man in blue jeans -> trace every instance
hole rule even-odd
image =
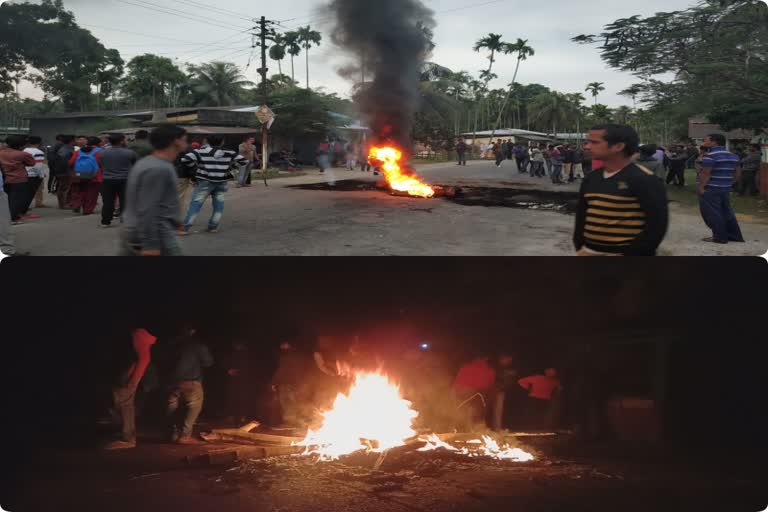
[[[204,398],[203,379],[203,369],[213,366],[214,362],[208,347],[197,338],[195,328],[187,327],[183,336],[173,341],[169,349],[169,358],[171,371],[169,392],[167,406],[167,412],[171,428],[171,440],[176,443],[188,445],[197,444],[202,442],[193,437],[194,426],[202,410]],[[179,417],[180,410],[183,406],[183,419]]]
[[[200,212],[205,202],[210,195],[213,199],[213,213],[209,221],[207,232],[212,233],[217,233],[223,215],[225,202],[225,195],[228,190],[228,182],[233,179],[232,170],[234,166],[238,166],[243,173],[248,164],[248,160],[236,151],[223,149],[224,137],[219,135],[211,135],[207,139],[209,145],[194,150],[182,158],[182,165],[195,170],[193,197],[182,228],[178,233],[181,237],[188,235]]]
[[[709,151],[702,161],[702,169],[699,175],[698,192],[700,200],[700,209],[703,218],[708,227],[712,230],[713,236],[703,239],[704,242],[722,244],[745,241],[731,204],[730,198],[734,183],[740,181],[740,157],[726,150],[726,137],[721,134],[712,134],[705,138],[704,145]]]

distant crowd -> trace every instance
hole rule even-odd
[[[511,139],[499,140],[481,146],[481,153],[484,159],[493,160],[498,168],[506,161],[515,161],[519,173],[541,178],[549,177],[554,184],[572,183],[578,180],[583,180],[586,175],[603,166],[604,162],[594,158],[587,142],[580,144],[540,144],[516,143]],[[690,143],[677,145],[667,148],[655,145],[642,145],[634,156],[635,160],[651,170],[668,185],[686,187],[686,169],[695,169],[698,173],[701,169],[701,163],[709,151],[708,147]],[[740,196],[759,196],[759,173],[762,155],[762,150],[760,144],[750,144],[736,148],[732,151],[740,158],[741,177],[733,190]],[[459,157],[459,165],[466,165],[467,155],[470,147],[464,139],[459,139],[456,146]]]

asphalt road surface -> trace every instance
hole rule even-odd
[[[220,233],[213,235],[204,233],[211,203],[203,209],[193,235],[180,241],[185,254],[203,256],[301,255],[424,256],[428,255],[553,256],[572,254],[573,216],[563,211],[463,204],[445,199],[425,200],[391,196],[377,190],[347,191],[301,190],[294,186],[326,182],[333,179],[377,181],[373,174],[337,169],[325,175],[310,169],[305,176],[282,178],[271,181],[268,188],[256,181],[251,188],[230,189]],[[84,217],[51,208],[38,210],[44,217],[12,228],[19,249],[37,255],[117,255],[119,228],[98,229],[99,215]],[[696,211],[673,203],[671,229],[660,251],[662,255],[719,255],[752,256],[763,254],[768,246],[768,224],[742,218],[743,230],[749,243],[723,246],[702,243],[701,238],[711,235]],[[577,193],[577,185],[554,186],[546,180],[520,175],[509,160],[500,170],[492,162],[471,162],[466,168],[451,164],[419,165],[419,172],[432,184],[453,185],[530,191],[530,204],[537,208],[538,193],[551,191]],[[48,205],[54,204],[54,197],[46,196]]]

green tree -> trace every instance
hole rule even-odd
[[[632,113],[632,109],[627,106],[621,106],[613,111],[613,119],[615,123],[622,124],[630,124],[631,120]]]
[[[475,42],[474,51],[479,52],[486,50],[490,52],[487,58],[489,61],[488,69],[481,73],[481,77],[484,81],[484,88],[487,90],[489,82],[496,77],[492,72],[496,59],[497,54],[502,53],[508,54],[510,45],[502,40],[503,36],[500,34],[489,33],[488,35]]]
[[[283,75],[282,68],[282,61],[286,56],[286,48],[285,44],[284,35],[278,34],[273,38],[274,45],[270,47],[269,52],[269,57],[274,60],[278,63],[279,75]]]
[[[83,110],[98,105],[98,100],[94,97],[93,88],[99,90],[102,80],[122,73],[123,62],[117,50],[107,49],[88,31],[78,26],[72,14],[64,9],[61,0],[43,0],[40,5],[27,3],[3,5],[0,13],[0,59],[0,93],[8,94],[23,77],[29,79],[44,91],[48,96],[61,98],[67,110]],[[28,71],[33,68],[37,73]]]
[[[597,105],[598,97],[601,92],[605,91],[604,83],[600,82],[592,82],[587,85],[585,91],[590,92],[594,99],[595,106]]]
[[[592,106],[589,110],[589,119],[592,124],[599,124],[606,123],[611,121],[613,117],[613,112],[610,108],[605,105],[597,104]]]
[[[251,82],[246,80],[237,66],[232,63],[216,61],[198,66],[191,66],[190,70],[192,74],[192,89],[197,96],[197,105],[224,106],[231,106],[241,101],[247,92],[246,88],[255,85]]]
[[[122,83],[122,91],[134,104],[155,108],[161,105],[166,106],[173,106],[176,90],[187,82],[188,78],[183,71],[176,66],[171,59],[152,54],[146,54],[132,58],[127,65],[127,74]]]
[[[667,96],[656,96],[659,91],[676,95],[684,104],[682,108],[704,114],[727,128],[763,129],[768,118],[768,7],[760,0],[705,0],[685,10],[658,13],[648,17],[635,16],[618,20],[606,26],[601,34],[577,36],[574,41],[586,44],[598,44],[603,60],[612,68],[633,73],[641,80],[633,90],[652,109],[662,109],[676,115],[682,106],[670,104]],[[673,81],[656,79],[670,73],[675,77]],[[660,86],[658,82],[664,82],[668,87]]]
[[[313,30],[309,25],[298,30],[298,40],[305,52],[306,60],[306,79],[307,89],[310,89],[309,74],[309,50],[314,46],[319,46],[322,40],[322,36],[320,32]]]
[[[506,96],[500,110],[496,123],[494,124],[493,131],[491,135],[491,140],[495,135],[496,128],[498,129],[510,98],[513,92],[514,87],[518,74],[520,68],[521,62],[527,60],[528,57],[535,55],[535,51],[532,47],[528,45],[528,40],[525,40],[518,38],[514,44],[508,44],[504,51],[517,54],[517,61],[515,70],[512,81],[509,86]]]
[[[291,78],[295,80],[294,58],[298,56],[301,52],[301,47],[299,39],[299,34],[295,31],[290,31],[283,34],[283,41],[287,52],[291,57]]]
[[[559,129],[564,129],[572,126],[577,123],[579,115],[578,105],[573,100],[573,96],[554,91],[550,91],[534,97],[530,104],[529,110],[533,126],[548,133],[551,128],[551,133],[557,134]]]
[[[270,95],[271,108],[277,113],[278,117],[270,131],[274,136],[291,138],[303,135],[326,136],[335,124],[333,119],[329,114],[329,106],[330,100],[323,95],[309,89],[292,87],[278,90]]]

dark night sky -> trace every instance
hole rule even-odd
[[[89,412],[87,405],[101,390],[99,366],[136,321],[165,337],[175,334],[187,320],[196,322],[212,345],[221,347],[239,336],[263,351],[266,369],[271,348],[286,336],[311,339],[318,334],[360,335],[392,343],[425,338],[457,360],[484,348],[505,347],[514,349],[532,370],[553,360],[567,365],[572,349],[578,342],[611,343],[636,336],[669,338],[671,344],[671,395],[676,401],[674,417],[682,433],[701,421],[703,434],[716,431],[765,433],[756,414],[765,408],[764,371],[758,348],[765,339],[765,285],[768,281],[768,265],[758,259],[659,259],[642,261],[568,258],[550,259],[188,259],[159,261],[123,261],[100,259],[21,259],[1,265],[3,335],[4,418],[25,418],[25,424],[5,420],[5,428],[30,428],[55,418],[63,425]],[[612,349],[613,358],[642,374],[647,363],[647,352],[628,347]]]

